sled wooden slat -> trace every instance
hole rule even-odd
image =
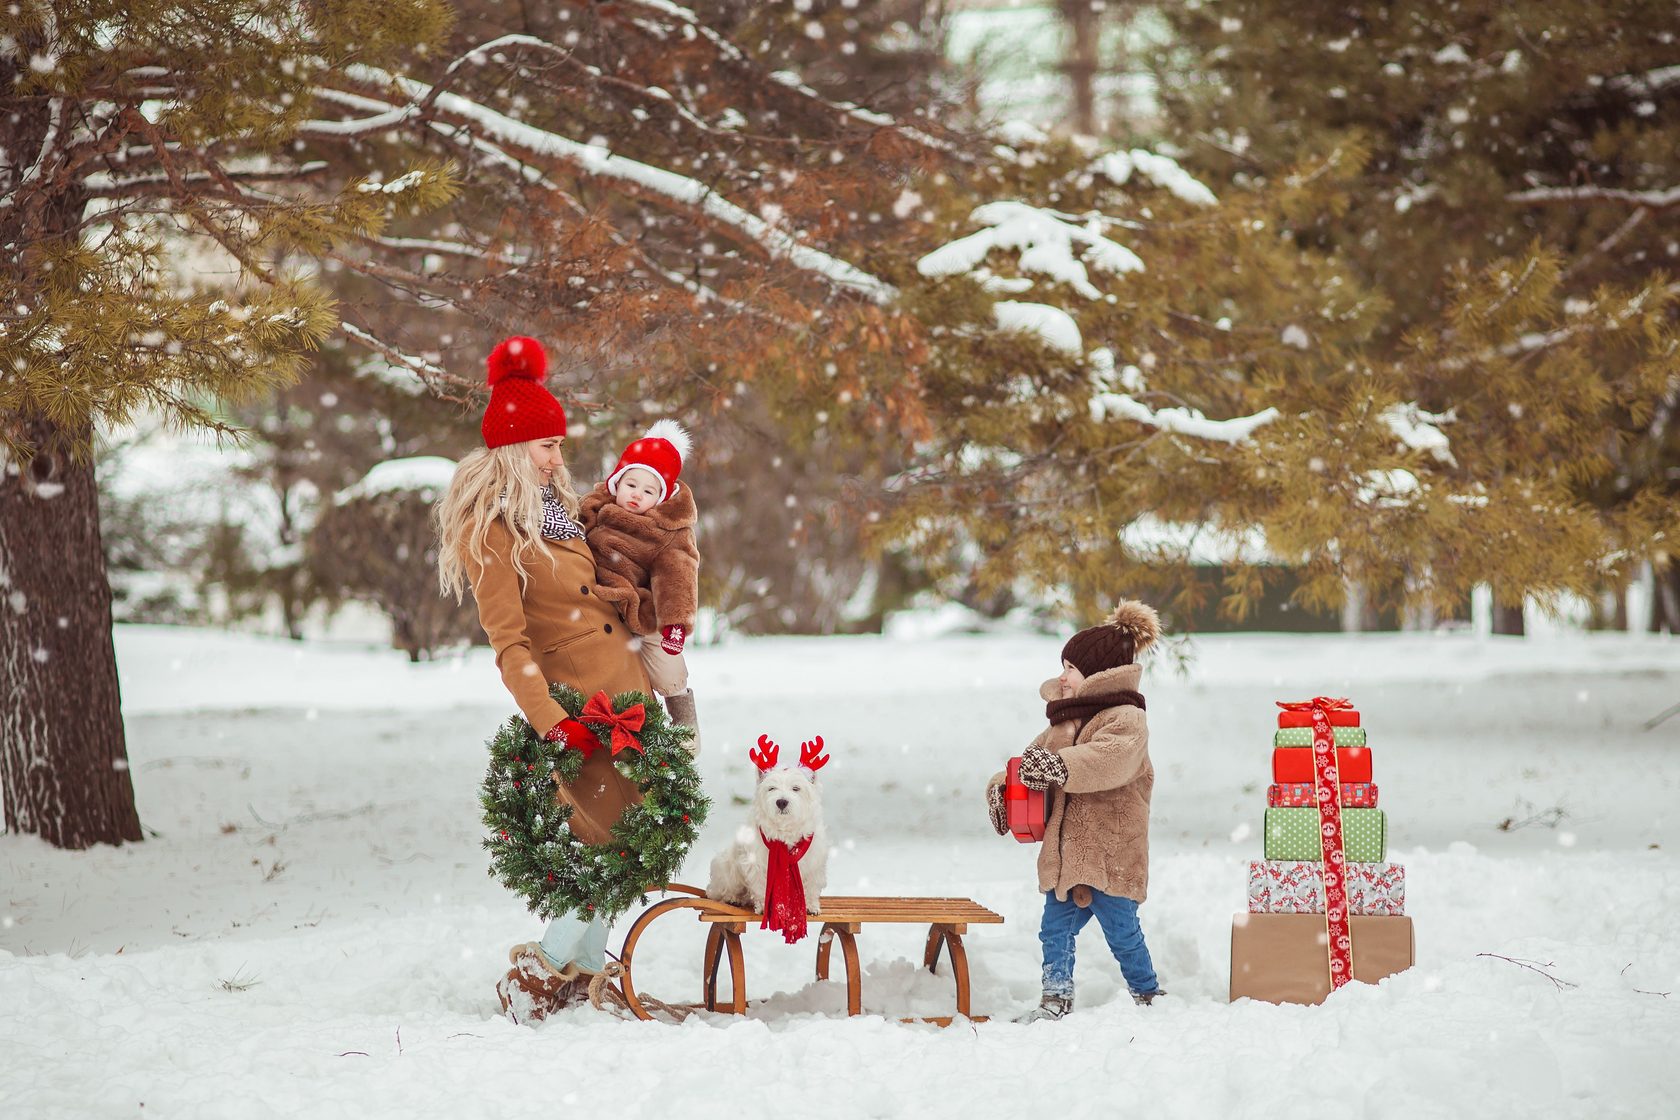
[[[956,925],[968,924],[1000,924],[1004,920],[1001,916],[967,898],[913,898],[833,896],[820,899],[820,912],[812,916],[826,924],[865,922]],[[706,922],[759,922],[763,915],[732,908],[728,911],[701,913],[700,920]]]
[[[848,1016],[861,1015],[861,967],[855,939],[867,924],[927,924],[924,966],[935,972],[941,952],[948,952],[955,984],[957,1016],[977,1021],[970,1014],[970,985],[967,955],[961,939],[969,924],[1002,924],[1003,917],[970,899],[874,896],[823,896],[819,913],[808,916],[812,925],[821,924],[817,934],[816,977],[827,980],[833,942],[839,940],[846,973]],[[695,910],[700,921],[709,925],[702,966],[704,1010],[743,1014],[747,1008],[742,933],[762,922],[762,914],[705,898],[702,891],[682,884],[670,884],[665,890],[692,897],[668,899],[650,906],[629,928],[620,958],[622,994],[629,1009],[641,1019],[653,1018],[633,989],[631,968],[635,945],[652,920],[675,909]],[[718,999],[718,980],[725,957],[729,962],[732,991],[727,1005]],[[914,1020],[946,1026],[954,1020],[950,1015]]]

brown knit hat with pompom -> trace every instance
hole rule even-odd
[[[1076,633],[1063,647],[1061,657],[1087,677],[1119,666],[1131,664],[1157,640],[1160,630],[1159,617],[1154,609],[1138,600],[1122,600],[1102,623]]]

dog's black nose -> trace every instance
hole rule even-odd
[[[779,811],[785,811],[788,805],[787,798],[776,799],[775,805]]]

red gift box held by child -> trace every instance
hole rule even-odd
[[[1139,601],[1122,601],[1103,623],[1075,634],[1062,649],[1062,675],[1041,685],[1049,725],[1020,756],[1019,780],[1048,794],[1044,839],[1037,863],[1038,884],[1046,899],[1039,935],[1043,952],[1041,1003],[1017,1022],[1060,1019],[1072,1010],[1075,944],[1079,931],[1096,916],[1135,1001],[1146,1004],[1162,994],[1136,914],[1147,889],[1149,812],[1154,773],[1149,756],[1144,697],[1137,691],[1142,671],[1135,659],[1155,642],[1160,631],[1156,611]],[[993,828],[1002,836],[1008,831],[1002,772],[989,782],[987,800]]]

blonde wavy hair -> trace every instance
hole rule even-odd
[[[439,543],[438,566],[441,592],[461,602],[469,583],[469,569],[481,566],[487,549],[486,540],[490,525],[499,517],[513,537],[512,562],[523,588],[528,577],[526,562],[532,555],[544,555],[553,566],[554,560],[541,545],[543,485],[523,443],[469,452],[458,464],[448,490],[434,509],[434,522]],[[578,517],[580,500],[564,462],[551,476],[550,487],[570,516]]]

